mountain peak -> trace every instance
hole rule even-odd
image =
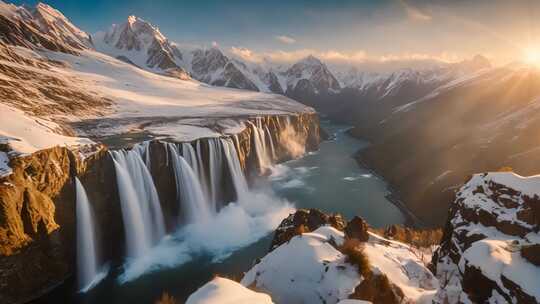
[[[129,15],[131,16],[128,16],[127,20],[128,24],[133,25],[139,18],[134,15]]]
[[[300,61],[300,62],[311,65],[323,65],[323,63],[316,57],[311,54],[309,55]]]

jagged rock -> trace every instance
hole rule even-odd
[[[440,247],[433,256],[432,266],[438,277],[448,287],[439,291],[435,303],[457,303],[461,297],[477,303],[493,302],[524,303],[538,303],[540,299],[539,291],[531,285],[529,277],[523,277],[527,271],[540,277],[539,259],[540,253],[538,244],[534,242],[539,238],[539,227],[535,220],[539,201],[537,196],[540,191],[540,179],[533,177],[525,178],[509,172],[475,174],[459,191],[449,213],[449,219],[446,225]],[[526,272],[523,267],[528,267]]]
[[[366,242],[369,238],[368,229],[368,225],[366,221],[360,217],[356,216],[353,219],[348,222],[345,228],[345,236],[350,239],[357,239],[362,242]]]
[[[345,223],[342,216],[339,214],[328,215],[317,209],[298,209],[295,213],[290,215],[285,219],[281,223],[276,230],[271,244],[270,251],[289,241],[293,237],[302,233],[313,231],[322,226],[329,225],[341,231],[345,228]]]
[[[387,276],[383,274],[374,274],[364,280],[355,288],[354,292],[349,298],[354,299],[369,301],[372,303],[391,304],[398,304],[403,303],[404,295],[403,291],[397,286],[389,281]]]
[[[530,262],[535,265],[540,267],[540,244],[535,244],[533,245],[526,245],[521,248],[521,256],[522,256]]]

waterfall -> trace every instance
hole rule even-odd
[[[199,165],[197,155],[192,145],[188,143],[183,143],[181,144],[182,148],[182,155],[188,164],[190,165],[196,176],[200,177],[199,169]]]
[[[208,139],[209,149],[209,162],[210,184],[211,201],[214,211],[217,211],[218,207],[218,201],[221,197],[222,191],[222,183],[223,161],[223,151],[222,144],[219,138]]]
[[[224,153],[229,169],[235,190],[236,192],[237,200],[240,204],[245,201],[245,197],[248,192],[248,185],[241,167],[238,157],[237,151],[234,144],[230,139],[226,138],[222,138],[221,141],[223,148]]]
[[[76,216],[77,226],[76,230],[77,238],[77,260],[78,286],[80,291],[85,292],[99,282],[100,278],[98,272],[98,257],[96,241],[95,225],[93,219],[93,213],[85,190],[79,179],[75,176],[76,198]]]
[[[275,161],[277,158],[276,153],[272,136],[271,137],[271,133],[268,127],[269,126],[265,126],[265,130],[269,139],[271,156],[272,159],[270,160]]]
[[[212,212],[203,193],[201,185],[198,178],[191,167],[179,153],[178,148],[175,144],[167,143],[168,148],[170,152],[176,181],[176,187],[178,195],[178,203],[181,204],[180,210],[185,210],[185,218],[188,223],[210,219]]]
[[[201,140],[197,140],[196,145],[196,150],[198,169],[198,176],[201,187],[203,191],[203,194],[207,200],[210,200],[211,198],[209,193],[209,189],[206,175],[205,164],[202,157],[202,147]]]
[[[144,159],[145,165],[148,167],[146,168],[150,168],[151,164],[150,161],[150,141],[145,141],[143,142],[138,144],[133,147],[133,150],[137,152],[141,157],[141,159]]]
[[[265,133],[262,127],[262,123],[260,119],[257,119],[257,124],[250,123],[252,128],[255,146],[255,150],[259,164],[260,173],[264,173],[271,167],[271,163],[269,157],[266,146],[265,137]]]
[[[141,157],[140,148],[136,148],[130,151],[121,150],[111,152],[115,168],[123,218],[127,244],[127,252],[128,256],[135,257],[143,255],[149,248],[157,243],[165,234],[165,228],[163,215],[155,186],[151,175]]]

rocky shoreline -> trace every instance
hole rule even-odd
[[[385,181],[389,190],[389,194],[385,195],[387,199],[398,208],[405,218],[405,226],[416,228],[422,228],[427,226],[424,222],[415,215],[405,204],[399,195],[399,191],[380,174],[364,160],[362,158],[360,149],[353,157],[359,166],[367,170],[376,177],[381,179]],[[347,133],[352,136],[348,131]]]

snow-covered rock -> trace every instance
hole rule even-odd
[[[424,265],[419,250],[399,242],[388,240],[370,232],[368,240],[364,243],[357,239],[358,245],[354,250],[362,251],[369,261],[369,275],[364,276],[342,248],[348,238],[343,231],[347,226],[337,223],[335,216],[322,217],[312,210],[299,210],[300,216],[291,215],[278,227],[271,251],[246,273],[241,283],[246,286],[256,288],[270,294],[276,303],[334,303],[351,298],[378,301],[385,300],[395,303],[430,303],[439,286],[437,279]],[[388,279],[388,285],[381,285],[381,280]],[[385,294],[387,297],[379,297],[378,294]],[[377,290],[384,287],[389,290]],[[339,230],[329,225],[337,226]],[[359,226],[352,225],[351,229]],[[310,228],[315,227],[314,232]]]
[[[277,303],[336,303],[352,294],[356,286],[361,282],[361,278],[356,267],[346,262],[346,256],[336,249],[330,242],[334,240],[339,244],[343,242],[343,233],[331,227],[321,227],[313,232],[294,237],[287,243],[278,247],[261,259],[261,261],[248,271],[241,282],[245,286],[251,286],[269,293]]]
[[[269,296],[262,293],[258,293],[253,291],[234,281],[223,278],[217,277],[201,287],[188,298],[186,304],[274,304]]]
[[[441,303],[473,302],[480,303],[540,303],[540,288],[537,281],[540,276],[540,268],[534,257],[539,253],[537,249],[540,243],[540,176],[522,177],[510,172],[475,174],[458,193],[450,211],[449,221],[446,226],[441,246],[434,256],[433,263],[438,277],[445,288],[439,292],[436,299]]]

